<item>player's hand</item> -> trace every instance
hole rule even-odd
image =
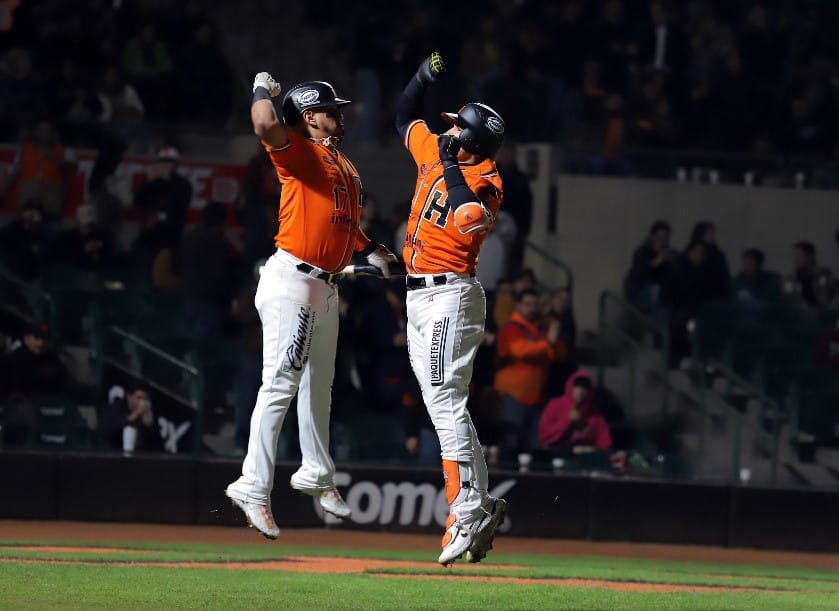
[[[443,162],[444,166],[451,164],[457,164],[457,155],[461,147],[459,139],[451,134],[445,134],[438,137],[438,144],[440,159]]]
[[[281,93],[282,88],[270,74],[266,72],[260,72],[255,77],[253,85],[253,93],[259,87],[266,89],[271,97],[276,97]]]
[[[389,278],[391,274],[391,268],[390,264],[397,261],[396,256],[384,246],[380,244],[370,253],[366,257],[367,262],[380,270],[384,278]]]
[[[466,235],[475,233],[482,234],[488,232],[491,227],[494,220],[489,210],[480,202],[467,202],[457,207],[454,212],[454,223],[456,227],[461,233]]]
[[[433,52],[429,57],[424,60],[420,65],[417,72],[417,77],[421,83],[426,84],[436,82],[441,75],[445,72],[446,68],[441,55],[437,52]]]

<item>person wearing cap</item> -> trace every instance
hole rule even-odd
[[[110,235],[98,223],[96,210],[92,203],[84,203],[76,209],[76,225],[63,231],[56,237],[52,250],[50,259],[57,265],[68,265],[89,271],[96,272],[118,264],[115,248]]]
[[[612,442],[610,430],[606,420],[596,407],[593,400],[593,385],[590,375],[582,369],[570,376],[566,383],[565,394],[550,400],[544,408],[539,424],[539,440],[543,448],[578,453],[597,450],[606,451],[611,448]]]
[[[339,324],[339,301],[337,281],[355,253],[360,253],[387,278],[394,255],[386,248],[370,240],[359,227],[363,197],[362,181],[356,168],[339,147],[344,135],[343,107],[351,102],[338,97],[332,85],[324,81],[308,81],[293,86],[282,99],[282,120],[278,117],[273,101],[281,92],[281,87],[269,73],[261,72],[254,78],[251,116],[253,127],[270,158],[282,187],[278,211],[279,229],[274,239],[276,250],[262,268],[255,299],[263,329],[262,382],[251,418],[250,434],[241,476],[227,487],[226,495],[244,512],[250,524],[268,538],[277,538],[280,533],[273,516],[271,502],[278,438],[292,399],[296,396],[302,465],[291,477],[290,486],[313,497],[323,510],[345,520],[352,513],[334,485],[335,466],[329,452],[330,413]]]
[[[153,231],[155,244],[148,261],[143,261],[150,266],[155,254],[163,247],[176,245],[182,237],[193,195],[191,182],[178,171],[180,154],[176,147],[167,146],[160,148],[155,162],[149,166],[146,179],[135,191],[134,206],[139,209],[142,215],[141,221],[145,231]]]
[[[441,78],[446,68],[439,53],[432,53],[419,67],[402,92],[396,111],[396,128],[417,167],[417,178],[403,244],[403,257],[407,270],[407,330],[411,365],[422,391],[423,399],[439,439],[449,513],[438,562],[446,567],[464,554],[469,562],[479,562],[492,547],[492,540],[507,511],[506,502],[488,494],[487,466],[475,428],[466,406],[475,357],[485,334],[486,298],[475,272],[480,248],[501,206],[502,184],[493,159],[503,141],[505,126],[500,116],[488,106],[471,101],[455,113],[442,113],[441,117],[450,127],[441,135],[433,133],[423,119],[426,88]]]
[[[63,396],[73,385],[69,371],[50,344],[51,332],[49,323],[37,321],[25,325],[21,335],[21,345],[3,357],[0,367],[0,374],[2,381],[2,397],[14,397],[25,400],[38,396]]]

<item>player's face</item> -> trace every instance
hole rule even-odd
[[[318,127],[329,136],[337,137],[339,139],[343,138],[344,131],[343,112],[336,106],[331,106],[316,110],[315,115]]]

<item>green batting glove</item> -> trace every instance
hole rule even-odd
[[[445,72],[446,68],[441,55],[437,52],[433,52],[430,56],[423,61],[418,68],[417,75],[418,80],[423,84],[435,83],[441,75]]]

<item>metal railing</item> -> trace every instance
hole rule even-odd
[[[662,414],[666,411],[671,387],[669,379],[670,373],[668,359],[670,344],[670,336],[668,327],[659,323],[612,291],[604,291],[600,295],[598,321],[598,351],[597,384],[602,387],[604,382],[607,351],[615,346],[609,346],[611,336],[617,338],[617,347],[628,345],[634,349],[629,362],[629,394],[627,405],[630,413],[635,412],[635,392],[638,354],[642,351],[652,352],[660,376],[662,393],[661,404]]]
[[[100,369],[107,364],[134,377],[145,380],[157,391],[175,401],[192,408],[195,412],[194,425],[194,450],[197,454],[203,448],[204,412],[203,398],[206,381],[202,370],[190,363],[176,357],[147,342],[129,331],[117,326],[108,326],[96,337],[93,355]],[[180,374],[180,385],[174,387],[154,374],[150,374],[145,366],[149,359],[154,359],[168,367],[176,374]],[[124,348],[126,355],[110,352],[110,347],[116,344]],[[108,341],[115,338],[116,342]]]
[[[759,388],[733,371],[729,366],[715,359],[711,359],[704,362],[697,361],[694,365],[694,387],[697,391],[700,407],[699,455],[704,461],[707,430],[707,422],[712,406],[721,409],[725,416],[734,421],[735,428],[732,455],[732,477],[735,481],[741,478],[742,454],[742,440],[744,427],[748,428],[771,447],[771,455],[770,480],[773,484],[777,482],[783,410],[779,404]],[[722,379],[729,390],[738,389],[746,399],[753,399],[759,401],[761,408],[758,422],[772,421],[772,430],[768,431],[760,424],[749,419],[748,415],[734,407],[723,393],[715,390],[709,381],[709,375],[714,375],[716,379]]]
[[[548,263],[560,271],[564,277],[563,281],[560,286],[567,288],[570,294],[573,295],[573,287],[574,281],[573,272],[570,266],[559,259],[543,248],[529,241],[525,243],[526,249],[530,250],[543,259]]]
[[[8,286],[21,292],[21,297],[25,299],[25,304],[17,303],[4,291],[0,292],[3,296],[0,306],[15,317],[28,322],[38,319],[46,321],[54,329],[56,320],[56,310],[54,300],[50,294],[33,284],[24,280],[4,267],[0,266],[0,279]]]

